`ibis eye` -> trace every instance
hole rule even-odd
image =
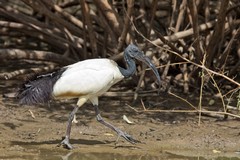
[[[132,52],[136,52],[139,51],[135,48],[131,49],[134,51]]]

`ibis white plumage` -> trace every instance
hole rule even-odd
[[[120,136],[124,138],[128,141],[132,143],[139,142],[130,136],[130,135],[109,123],[103,120],[100,114],[98,107],[98,97],[104,93],[112,86],[123,79],[123,78],[132,76],[135,73],[136,69],[135,59],[139,60],[147,64],[153,71],[157,78],[159,85],[160,83],[160,77],[158,72],[155,66],[151,63],[150,59],[141,52],[137,46],[131,44],[124,50],[124,57],[127,67],[126,69],[123,68],[117,65],[117,63],[112,60],[103,58],[86,60],[78,62],[74,64],[64,67],[55,72],[43,75],[37,76],[36,79],[27,82],[24,86],[19,92],[18,96],[21,104],[26,104],[30,105],[40,103],[45,103],[54,97],[55,99],[62,98],[78,98],[77,104],[73,111],[70,114],[68,121],[67,129],[65,137],[61,144],[62,145],[69,149],[72,149],[72,146],[69,141],[70,137],[71,127],[74,116],[79,108],[86,102],[89,100],[93,105],[95,110],[97,121],[108,127],[114,131]]]
[[[93,97],[99,96],[108,90],[110,87],[124,78],[117,66],[117,65],[114,61],[107,59],[90,59],[92,60],[88,60],[82,61],[66,67],[66,71],[62,73],[61,77],[58,79],[53,88],[53,96],[57,98],[66,98],[70,97],[74,98],[83,97],[87,97],[85,98],[90,99]]]

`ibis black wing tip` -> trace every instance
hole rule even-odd
[[[54,72],[42,75],[35,76],[35,78],[26,82],[19,91],[17,97],[19,99],[19,103],[22,104],[30,105],[39,104],[44,104],[48,102],[52,97],[52,93],[54,85],[61,76],[62,74],[66,69],[64,68],[65,69],[61,69]]]

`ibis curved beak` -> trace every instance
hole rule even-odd
[[[161,82],[160,76],[158,72],[156,67],[155,66],[147,56],[146,56],[141,52],[139,52],[139,53],[135,58],[140,61],[144,62],[147,66],[151,68],[155,75],[158,81],[159,87]]]

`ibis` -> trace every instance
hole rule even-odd
[[[102,118],[98,106],[98,97],[107,91],[112,86],[123,79],[132,76],[136,71],[136,66],[135,59],[143,62],[149,66],[153,71],[156,77],[159,84],[160,84],[160,77],[158,72],[156,68],[149,58],[143,54],[137,46],[133,44],[129,44],[124,51],[124,59],[126,63],[126,69],[117,65],[117,63],[112,60],[105,58],[91,59],[78,62],[71,65],[66,66],[54,72],[48,74],[42,75],[37,76],[34,80],[30,80],[25,83],[18,93],[18,97],[20,101],[20,104],[31,105],[48,102],[51,99],[59,99],[78,98],[77,104],[74,108],[72,112],[70,113],[67,125],[66,135],[65,136],[60,144],[69,149],[73,148],[69,141],[72,123],[75,115],[78,110],[85,102],[90,101],[93,105],[95,112],[97,121],[116,132],[118,137],[122,137],[129,142],[134,144],[138,142],[132,136],[116,127]]]

